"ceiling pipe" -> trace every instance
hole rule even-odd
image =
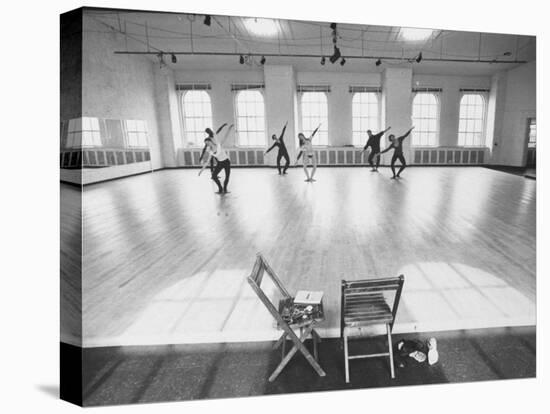
[[[422,61],[427,62],[447,62],[470,63],[513,64],[523,64],[528,62],[524,60],[506,60],[484,59],[463,59],[441,58],[432,58],[422,57]],[[282,57],[305,58],[314,58],[318,59],[324,56],[320,54],[293,54],[261,53],[247,53],[247,55],[254,57]],[[239,56],[243,53],[233,52],[180,52],[170,51],[166,54],[197,56]],[[350,55],[346,55],[346,59],[378,60],[379,59],[401,61],[406,63],[411,61],[411,59],[401,57],[387,56],[372,56]],[[127,51],[115,51],[114,54],[143,55],[157,55],[159,52]]]

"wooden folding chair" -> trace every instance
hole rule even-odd
[[[310,364],[320,376],[325,376],[326,374],[317,362],[317,344],[320,340],[320,337],[314,329],[315,324],[324,319],[322,304],[318,308],[314,308],[314,312],[303,317],[298,321],[290,320],[282,316],[289,314],[289,310],[293,309],[293,298],[287,291],[274,271],[260,253],[258,253],[253,269],[250,275],[247,279],[249,284],[278,323],[278,328],[284,331],[273,347],[276,348],[282,345],[282,354],[281,361],[269,378],[270,382],[274,381],[293,356],[299,350]],[[272,302],[267,296],[260,286],[264,273],[270,277],[281,294],[282,298],[279,303],[279,309],[276,308]],[[311,334],[315,356],[312,356],[303,343]],[[285,355],[285,344],[287,338],[290,338],[294,345],[292,349]],[[295,333],[293,329],[299,328],[300,332],[299,338]]]
[[[391,377],[395,379],[391,333],[399,303],[405,276],[401,275],[397,277],[352,281],[341,280],[341,341],[343,339],[345,363],[345,374],[346,382],[349,383],[349,360],[353,359],[389,356]],[[355,355],[349,355],[348,348],[348,338],[351,330],[366,327],[374,325],[385,325],[388,344],[388,352],[371,354]]]

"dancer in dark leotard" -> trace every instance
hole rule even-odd
[[[380,132],[376,134],[372,134],[372,130],[366,130],[369,137],[364,147],[362,152],[366,151],[370,146],[371,150],[368,157],[368,161],[371,167],[371,171],[377,171],[380,163],[380,142],[382,135],[388,131],[392,127],[388,127],[387,129]],[[376,163],[376,167],[374,166],[373,159],[376,155],[376,159],[377,157]]]
[[[205,142],[208,148],[207,149],[208,156],[201,169],[198,174],[200,176],[202,172],[206,167],[211,159],[212,158],[216,159],[217,163],[212,172],[211,178],[217,185],[219,194],[228,193],[228,186],[230,175],[230,170],[231,170],[229,157],[222,145],[233,127],[231,124],[221,139],[215,138],[206,138]],[[223,188],[221,185],[218,176],[222,169],[224,170],[225,178]]]
[[[201,162],[208,147],[206,140],[209,138],[211,139],[215,137],[214,136],[216,133],[216,135],[220,133],[227,124],[228,123],[223,123],[217,130],[215,134],[214,135],[214,133],[211,128],[206,128],[205,131],[206,132],[208,136],[204,141],[204,146],[201,152],[200,159],[199,157],[199,162]],[[213,156],[210,160],[210,170],[213,171],[214,169],[215,158]]]
[[[284,136],[288,122],[284,126],[279,138],[274,134],[272,136],[272,140],[275,141],[271,147],[263,155],[267,155],[273,148],[278,147],[278,153],[276,163],[277,161],[277,167],[279,175],[285,174],[289,166],[290,160],[286,146],[284,142]],[[284,168],[281,173],[281,166],[280,162],[283,157],[285,160],[285,164]]]
[[[414,128],[414,125],[403,135],[397,138],[392,133],[389,137],[391,144],[383,151],[379,153],[380,155],[390,150],[391,149],[395,149],[391,160],[391,167],[393,174],[392,179],[400,178],[400,173],[404,170],[406,166],[406,162],[403,154],[402,143],[405,138],[409,135]],[[396,160],[400,160],[401,166],[397,174],[395,172],[395,167],[394,167]]]

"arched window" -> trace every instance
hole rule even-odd
[[[436,146],[438,142],[438,119],[439,115],[438,100],[435,94],[431,92],[417,92],[413,100],[412,111],[412,123],[415,127],[412,134],[412,146]]]
[[[313,145],[328,145],[328,107],[327,98],[325,92],[303,92],[301,99],[301,129],[305,136],[309,136],[318,125],[322,124],[313,141]]]
[[[379,95],[374,92],[358,92],[353,94],[352,103],[352,137],[353,145],[358,146],[363,146],[368,138],[366,131],[370,129],[375,135],[379,130]]]
[[[463,95],[460,101],[459,122],[458,141],[458,145],[463,146],[485,146],[484,125],[485,103],[484,95],[478,94],[473,94],[469,93]]]
[[[204,130],[208,127],[214,129],[212,122],[212,118],[211,101],[208,93],[203,90],[189,90],[183,94],[183,113],[185,140],[188,146],[201,146],[206,135]]]
[[[262,147],[266,145],[265,118],[264,98],[261,92],[257,90],[242,90],[237,93],[236,98],[236,104],[237,120],[236,131],[239,145],[243,146]]]

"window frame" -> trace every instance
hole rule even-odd
[[[267,135],[266,105],[266,101],[265,92],[263,88],[251,88],[249,89],[242,89],[234,91],[234,97],[233,101],[234,105],[234,114],[235,136],[235,141],[234,146],[240,148],[248,148],[252,149],[257,148],[264,148],[268,144]],[[251,145],[246,145],[242,144],[240,139],[239,122],[238,100],[238,96],[243,92],[251,92],[249,91],[259,92],[262,97],[263,105],[262,104],[263,110],[264,127],[263,132],[263,143],[259,144]]]
[[[299,93],[299,118],[300,132],[305,134],[303,122],[304,118],[303,113],[303,99],[305,94],[321,94],[325,97],[326,103],[327,114],[326,115],[326,126],[327,140],[326,144],[324,143],[320,144],[318,139],[312,139],[312,147],[318,147],[325,148],[330,146],[329,135],[329,101],[328,96],[326,91],[304,91]],[[321,128],[321,132],[325,128]],[[324,124],[322,122],[322,127]]]
[[[528,117],[527,124],[527,144],[528,148],[536,148],[537,144],[537,128],[536,117]],[[535,132],[534,136],[535,140],[533,142],[531,139],[531,127],[533,123],[535,128]]]
[[[96,117],[82,116],[77,118],[71,119],[67,122],[67,135],[66,140],[65,147],[69,149],[97,148],[103,147],[103,143],[101,138],[101,132],[100,119]],[[97,133],[99,137],[99,144],[94,143],[86,145],[84,145],[83,140],[84,136],[84,132],[89,132],[93,134]],[[84,129],[84,119],[97,120],[97,129]],[[79,145],[69,145],[72,139],[74,143],[74,135],[80,134],[80,141]],[[77,122],[78,119],[80,124],[80,129],[75,129],[71,131],[71,121]],[[73,135],[73,138],[70,136]]]
[[[477,92],[461,91],[460,96],[458,108],[458,117],[457,140],[457,146],[467,148],[480,148],[487,147],[487,119],[488,97],[487,93]],[[463,98],[467,95],[476,95],[481,97],[482,101],[482,117],[481,122],[482,126],[481,137],[481,141],[479,145],[468,145],[460,143],[460,134],[461,132],[460,127],[461,115],[460,117],[462,102]]]
[[[416,127],[411,134],[411,147],[424,148],[434,148],[440,146],[440,133],[441,125],[440,127],[441,117],[441,105],[440,92],[430,91],[414,91],[411,102],[411,124]],[[433,96],[436,102],[436,115],[435,120],[436,124],[435,137],[435,142],[432,144],[419,144],[415,143],[414,138],[414,134],[420,131],[418,127],[414,121],[414,104],[415,98],[420,94],[428,94]],[[422,119],[433,119],[431,118],[419,118]]]
[[[377,117],[376,115],[377,126],[375,131],[373,128],[367,128],[368,129],[364,131],[358,131],[361,132],[367,133],[365,132],[369,129],[375,134],[381,131],[381,123],[382,125],[381,118],[381,101],[382,101],[380,92],[369,91],[363,92],[359,91],[357,92],[353,92],[351,97],[352,101],[352,123],[351,127],[352,131],[351,144],[355,147],[362,147],[365,145],[366,141],[362,143],[356,143],[354,137],[354,119],[357,118],[361,119],[362,118],[374,118],[372,117],[361,117],[363,116],[355,117],[354,114],[354,99],[356,95],[361,94],[371,94],[376,97]],[[366,138],[368,139],[368,135]]]
[[[212,99],[208,90],[204,89],[188,89],[179,91],[180,122],[182,127],[181,130],[183,148],[201,148],[204,144],[199,140],[193,145],[189,145],[189,139],[187,134],[185,108],[185,96],[190,92],[205,92],[208,97],[210,105],[210,122],[208,125],[209,128],[215,130],[213,123],[213,114]],[[206,134],[203,129],[203,139],[206,138]]]
[[[139,149],[150,148],[149,139],[148,125],[146,120],[138,119],[126,119],[124,123],[125,143],[125,147],[129,149]],[[130,133],[144,133],[146,142],[145,145],[130,145]],[[129,130],[128,123],[130,122],[141,122],[144,126],[144,130],[135,129],[137,130]]]

